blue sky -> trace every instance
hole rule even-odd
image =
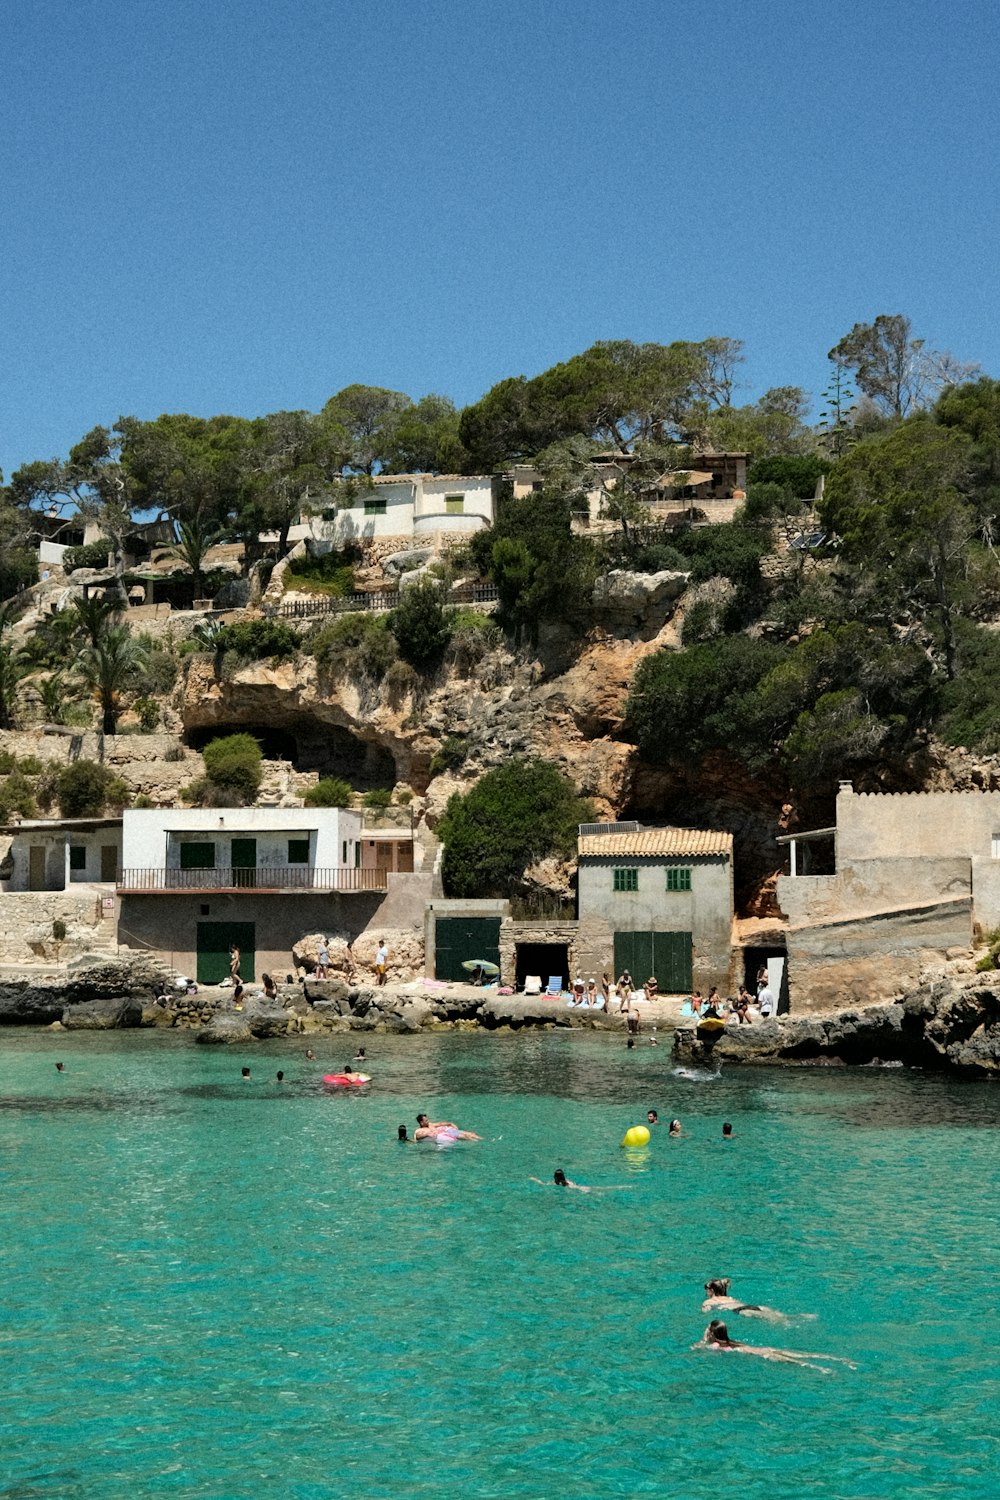
[[[997,8],[987,1],[818,5],[784,0],[296,0],[283,6],[251,0],[37,0],[7,9],[0,137],[0,328],[0,468],[62,453],[94,424],[169,411],[245,413],[319,406],[353,380],[470,402],[507,374],[532,374],[604,337],[664,341],[729,334],[747,343],[744,401],[775,384],[798,384],[818,395],[828,376],[827,349],[858,320],[903,310],[927,341],[1000,375],[998,299]]]

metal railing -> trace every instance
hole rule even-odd
[[[387,888],[386,869],[341,867],[328,869],[305,867],[223,867],[211,869],[170,869],[162,868],[120,869],[117,874],[116,887],[120,894],[173,893],[213,891],[255,891],[259,893],[317,891],[325,892],[381,891]]]
[[[294,600],[278,605],[265,605],[264,612],[269,618],[292,619],[305,619],[330,614],[373,611],[384,612],[397,608],[401,598],[400,590],[387,590],[378,592],[354,593],[340,597],[322,596],[310,599]],[[449,592],[442,601],[445,605],[478,604],[495,603],[499,597],[494,584],[469,584]]]

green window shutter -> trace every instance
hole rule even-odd
[[[445,509],[447,514],[462,514],[464,511],[464,495],[445,495]]]
[[[691,868],[672,867],[667,869],[666,876],[666,888],[668,892],[689,892],[691,888]]]
[[[613,872],[613,891],[618,892],[629,892],[638,890],[638,868],[615,868]]]
[[[363,509],[365,515],[386,515],[387,503],[385,499],[373,498],[375,499],[365,499]]]
[[[287,864],[309,864],[309,838],[305,839],[288,839]]]
[[[211,843],[182,842],[179,846],[180,852],[180,869],[185,870],[215,869],[215,844]]]
[[[70,845],[70,871],[82,871],[86,869],[86,847],[78,845]]]

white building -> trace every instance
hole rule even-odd
[[[9,825],[0,836],[0,891],[6,893],[63,891],[73,885],[107,884],[113,887],[121,860],[122,840],[122,818],[32,819]]]
[[[336,519],[323,528],[338,543],[382,537],[398,537],[419,540],[431,539],[438,533],[469,535],[492,523],[495,512],[495,482],[490,476],[407,474],[373,476],[371,487],[361,484],[350,505],[341,503]]]
[[[241,949],[243,979],[255,979],[261,971],[286,972],[292,947],[306,932],[357,933],[378,910],[392,882],[408,878],[413,866],[411,827],[393,825],[364,811],[350,808],[272,808],[126,810],[123,820],[122,865],[116,883],[121,902],[119,934],[122,945],[152,949],[167,957],[173,966],[210,984],[227,974],[230,945]]]

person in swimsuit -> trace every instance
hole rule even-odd
[[[661,1122],[659,1120],[658,1113],[654,1108],[647,1111],[647,1122],[650,1127],[659,1126]]]
[[[397,1138],[400,1143],[410,1143],[408,1135],[407,1126],[404,1124],[399,1124],[398,1129]]]
[[[432,1139],[439,1140],[480,1140],[483,1138],[475,1133],[461,1130],[452,1122],[431,1122],[425,1112],[417,1116],[417,1129],[414,1135],[414,1140]]]
[[[670,1121],[668,1134],[673,1137],[678,1137],[683,1134],[680,1119],[673,1119]]]
[[[709,1324],[700,1342],[692,1346],[693,1349],[708,1349],[732,1351],[756,1356],[777,1362],[790,1363],[831,1373],[826,1367],[814,1362],[821,1359],[844,1364],[853,1369],[858,1368],[852,1361],[827,1354],[817,1354],[786,1350],[765,1346],[749,1345],[731,1338],[725,1323],[714,1318]]]
[[[578,1184],[568,1179],[565,1174],[564,1169],[555,1169],[551,1184],[532,1176],[529,1180],[543,1186],[554,1185],[587,1193],[594,1192],[618,1190],[632,1185],[613,1185],[605,1187],[594,1187]]]
[[[731,1284],[731,1278],[717,1278],[705,1283],[706,1300],[702,1303],[702,1312],[710,1312],[722,1310],[775,1323],[787,1324],[793,1321],[792,1317],[777,1310],[761,1305],[744,1303],[728,1294]]]

